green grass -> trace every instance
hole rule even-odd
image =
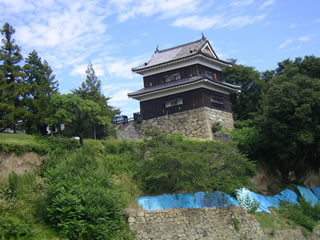
[[[36,139],[37,137],[32,135],[22,134],[14,134],[0,133],[0,143],[8,144],[23,145],[38,145],[38,143]]]
[[[264,229],[271,234],[273,234],[277,231],[285,230],[288,229],[292,229],[296,228],[296,224],[294,223],[290,220],[284,217],[283,217],[279,214],[277,209],[271,209],[272,214],[270,214],[263,212],[258,212],[254,213],[255,217]]]

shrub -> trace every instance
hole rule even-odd
[[[320,220],[320,203],[319,203],[315,206],[313,206],[302,198],[299,198],[300,205],[291,204],[287,202],[281,202],[280,204],[279,213],[283,216],[304,227],[309,231],[312,231],[314,227],[315,227],[318,220]]]
[[[216,122],[212,124],[212,131],[213,133],[217,133],[217,132],[221,131],[222,127],[222,126],[220,122]]]
[[[15,172],[11,172],[8,177],[8,183],[9,197],[14,198],[12,197],[16,197],[17,191],[18,181],[18,177],[16,173]]]
[[[148,138],[144,139],[144,144],[140,144],[143,158],[137,161],[137,179],[142,182],[143,190],[148,193],[180,192],[181,191],[193,192],[198,191],[213,191],[218,190],[231,193],[234,189],[250,185],[248,176],[254,172],[254,164],[248,161],[245,156],[238,153],[234,146],[229,143],[209,141],[192,140],[184,138],[180,135],[165,135],[152,131]]]
[[[76,158],[68,158],[63,161],[53,168],[48,169],[46,173],[47,181],[46,185],[48,194],[47,203],[47,218],[49,223],[60,232],[61,235],[70,239],[112,239],[113,234],[120,230],[121,215],[121,211],[123,204],[120,196],[114,187],[108,173],[104,168],[99,168],[95,162],[89,159],[79,151]]]
[[[0,216],[0,239],[32,239],[33,235],[31,228],[28,224],[17,222],[16,220],[6,219]]]
[[[105,150],[106,152],[111,154],[115,154],[119,153],[119,142],[118,140],[114,140],[108,139],[110,140],[105,140],[104,142]]]
[[[236,190],[236,197],[238,202],[240,206],[244,208],[247,212],[252,213],[256,212],[256,211],[259,207],[259,203],[253,198],[249,190],[245,189],[246,188],[243,188]]]

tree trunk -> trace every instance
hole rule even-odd
[[[83,145],[83,133],[81,133],[79,134],[80,140],[80,145]]]
[[[93,139],[97,140],[96,139],[96,127],[94,123],[93,125]]]

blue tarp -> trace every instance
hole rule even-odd
[[[218,207],[239,206],[239,204],[235,198],[228,194],[218,191],[212,193],[203,192],[199,192],[192,194],[168,194],[156,196],[146,196],[138,198],[137,203],[146,210],[154,211],[172,208],[191,208],[214,207]],[[279,208],[280,202],[285,201],[295,204],[299,204],[298,199],[298,195],[294,191],[287,189],[284,190],[278,194],[273,196],[264,196],[260,194],[254,193],[247,189],[242,189],[243,191],[242,195],[249,194],[250,197],[259,203],[259,207],[257,211],[271,213],[268,208],[273,207]],[[320,195],[320,187],[312,188],[312,191],[306,188],[299,186],[298,185],[298,189],[302,197],[307,201],[314,205],[318,202],[318,199]],[[311,193],[314,192],[315,194]]]
[[[314,187],[313,186],[312,191],[314,194],[318,199],[319,201],[320,199],[320,187]]]
[[[220,207],[235,206],[239,206],[238,202],[232,196],[222,192],[218,191],[212,193],[200,192],[192,194],[168,194],[156,196],[146,196],[138,198],[138,204],[142,207],[147,210],[153,210],[151,211],[173,208],[191,208],[214,207]]]
[[[274,196],[266,196],[252,192],[252,195],[255,200],[259,203],[259,207],[257,211],[268,212],[266,213],[271,213],[268,208],[272,207],[279,208],[281,200],[282,201],[286,201],[295,204],[299,204],[298,202],[298,198],[297,194],[294,191],[287,189]]]
[[[313,193],[310,189],[304,187],[298,186],[297,187],[297,188],[299,191],[301,195],[305,200],[313,205],[313,206],[317,204],[318,200],[318,199]]]
[[[278,194],[273,197],[275,197],[279,199],[281,201],[286,201],[290,203],[297,204],[299,204],[298,199],[298,195],[293,191],[289,189],[286,189],[284,190]]]

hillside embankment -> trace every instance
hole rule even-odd
[[[56,206],[56,194],[63,200],[65,196],[73,200],[77,199],[92,200],[84,198],[97,185],[95,181],[103,176],[110,175],[105,180],[109,185],[109,189],[105,189],[105,182],[98,188],[99,192],[117,196],[126,204],[119,206],[122,210],[129,205],[131,210],[124,210],[124,218],[119,216],[115,219],[121,224],[122,218],[136,234],[136,239],[230,239],[320,239],[320,228],[318,224],[312,231],[308,231],[299,225],[291,222],[276,211],[271,214],[248,214],[241,208],[236,207],[222,208],[177,209],[150,212],[142,210],[136,205],[132,204],[137,196],[141,196],[143,187],[151,192],[150,184],[159,184],[161,179],[154,182],[147,182],[141,177],[139,181],[145,181],[143,185],[139,182],[134,174],[154,170],[151,165],[142,165],[148,163],[155,152],[163,154],[167,161],[169,157],[174,155],[164,155],[173,150],[180,154],[179,148],[185,151],[192,149],[196,152],[195,156],[199,156],[198,149],[204,149],[207,143],[180,139],[180,137],[160,138],[156,142],[152,141],[135,144],[128,141],[107,140],[103,141],[88,140],[80,149],[78,143],[67,139],[48,139],[39,141],[29,136],[21,136],[30,146],[23,144],[19,151],[19,143],[15,142],[15,147],[11,147],[5,137],[6,145],[2,144],[2,153],[0,153],[0,175],[3,181],[13,170],[17,175],[15,185],[10,186],[15,192],[0,192],[6,199],[0,201],[0,234],[8,234],[7,230],[9,225],[20,233],[30,237],[24,239],[64,239],[69,236],[71,231],[78,233],[78,228],[67,228],[66,221],[71,221],[62,216],[59,209],[68,209],[70,201],[62,201]],[[119,232],[116,224],[111,236],[118,236],[105,239],[130,239],[120,237],[132,235],[124,225]],[[258,170],[257,178],[262,178],[261,185],[278,184],[269,178],[266,170],[262,173]],[[73,214],[78,214],[78,209],[83,209],[79,216],[86,216],[88,204],[71,209]],[[46,184],[51,180],[55,194],[48,194]],[[144,149],[148,147],[147,153],[137,155],[137,147]],[[97,226],[94,217],[90,222],[84,222],[88,225]],[[7,184],[4,180],[1,184],[3,190],[9,189]],[[54,222],[57,215],[61,216],[59,225]],[[88,213],[97,208],[94,202]],[[69,178],[70,172],[79,177]],[[220,147],[224,149],[224,145],[212,145],[212,147]],[[67,191],[59,191],[62,184]],[[52,214],[44,209],[49,209],[56,212]],[[98,196],[94,190],[91,197]],[[81,223],[89,220],[82,218]],[[82,204],[77,200],[73,204]],[[152,175],[145,175],[146,180]],[[110,233],[104,232],[105,237]],[[104,197],[98,201],[105,201]],[[179,161],[175,158],[171,161]],[[311,175],[305,179],[311,179]],[[186,159],[190,156],[184,155]]]

